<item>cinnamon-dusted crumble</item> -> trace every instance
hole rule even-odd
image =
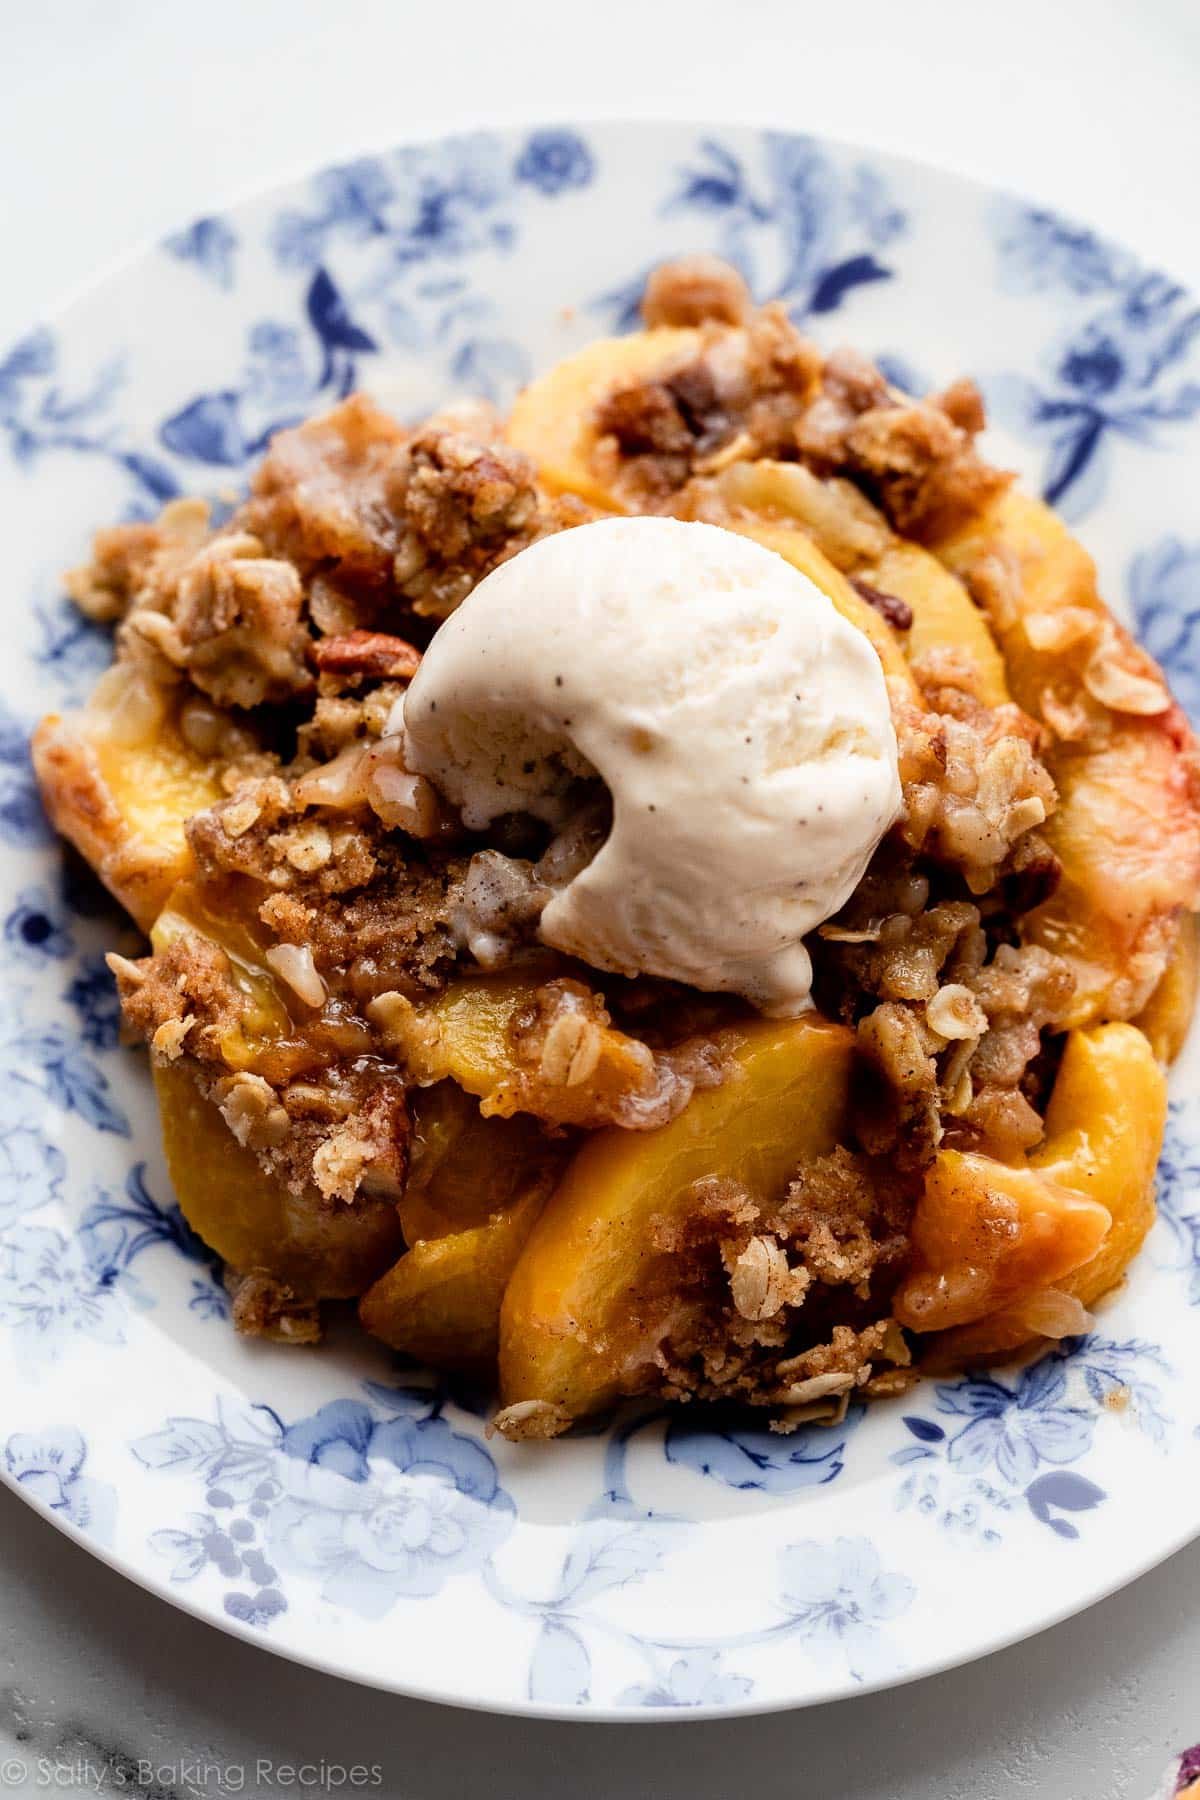
[[[1186,940],[1200,869],[1194,748],[1157,668],[1116,626],[1075,562],[1065,591],[1030,597],[1042,565],[1000,513],[1011,479],[981,458],[982,401],[966,380],[922,401],[898,392],[857,352],[817,348],[776,304],[756,309],[738,272],[702,255],[651,275],[642,313],[661,354],[587,392],[577,424],[589,504],[484,407],[454,408],[409,431],[360,394],[273,440],[243,502],[215,530],[202,502],[173,502],[156,521],[106,529],[68,588],[85,613],[116,625],[116,672],[81,721],[42,727],[37,765],[55,817],[154,933],[148,956],[111,958],[126,1024],[169,1080],[186,1080],[273,1199],[287,1205],[228,1269],[237,1329],[299,1343],[319,1335],[321,1298],[360,1292],[431,1231],[464,1260],[445,1306],[490,1306],[485,1339],[557,1171],[589,1145],[672,1128],[733,1082],[747,1006],[661,981],[610,977],[544,949],[536,926],[551,893],[599,852],[612,822],[609,796],[583,772],[571,829],[558,833],[518,815],[473,834],[403,757],[402,698],[434,630],[489,572],[542,536],[580,524],[600,502],[764,533],[883,634],[904,805],[848,904],[811,939],[815,1001],[852,1049],[852,1102],[833,1145],[797,1153],[767,1196],[728,1175],[720,1133],[684,1207],[655,1213],[613,1317],[558,1319],[552,1331],[604,1366],[595,1406],[622,1392],[756,1404],[786,1431],[909,1386],[921,1339],[896,1323],[904,1274],[928,1249],[915,1222],[930,1171],[957,1155],[981,1169],[1033,1169],[1047,1142],[1047,1113],[1077,1028],[1136,1017]],[[1079,906],[1080,791],[1106,826],[1137,811],[1125,790],[1096,804],[1087,782],[1113,745],[1172,794],[1173,841],[1154,864],[1130,953],[1065,931],[1054,905]],[[321,1252],[389,1226],[349,1276],[272,1268],[278,1218],[299,1210]],[[149,825],[120,791],[120,752],[158,747],[171,772]],[[513,1399],[495,1420],[508,1437],[552,1437],[575,1416],[557,1392]],[[1028,1317],[1079,1319],[1081,1299],[1051,1287]],[[597,1228],[571,1256],[604,1264],[615,1238]],[[158,818],[171,853],[148,859],[144,841]]]

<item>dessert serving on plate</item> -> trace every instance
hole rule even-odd
[[[1053,513],[978,455],[983,407],[969,381],[916,401],[849,350],[822,355],[774,305],[757,310],[731,267],[694,257],[650,276],[640,332],[592,344],[527,387],[506,421],[466,405],[406,429],[361,394],[273,440],[244,500],[220,523],[201,502],[172,502],[156,522],[105,529],[70,587],[86,614],[115,624],[114,660],[83,712],[41,722],[35,764],[49,812],[151,939],[145,957],[111,956],[127,1028],[149,1044],[170,1171],[187,1220],[224,1261],[239,1330],[310,1344],[326,1303],[353,1301],[368,1332],[432,1365],[495,1374],[505,1435],[548,1438],[626,1395],[747,1402],[783,1432],[942,1370],[1080,1333],[1136,1255],[1152,1221],[1168,1063],[1182,1043],[1195,997],[1200,889],[1200,785],[1193,737],[1156,664],[1108,613],[1087,555]]]

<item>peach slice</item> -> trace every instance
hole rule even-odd
[[[233,1137],[215,1104],[200,1093],[185,1063],[155,1065],[154,1076],[168,1170],[180,1205],[191,1227],[239,1274],[263,1273],[290,1287],[300,1299],[351,1297],[362,1293],[398,1255],[404,1242],[395,1205],[381,1197],[360,1193],[351,1204],[326,1201],[314,1188],[298,1196],[263,1170],[255,1155]]]
[[[722,1086],[699,1093],[670,1124],[644,1135],[613,1129],[594,1134],[576,1155],[530,1236],[504,1297],[500,1336],[501,1403],[543,1399],[575,1418],[598,1410],[623,1393],[637,1392],[653,1379],[664,1314],[646,1295],[671,1291],[672,1254],[655,1246],[665,1229],[688,1218],[696,1182],[712,1176],[728,1178],[759,1203],[779,1197],[798,1164],[830,1152],[847,1127],[854,1046],[850,1030],[811,1016],[789,1022],[756,1022],[720,1034],[730,1071]]]
[[[594,414],[599,404],[616,388],[681,367],[697,353],[703,338],[698,329],[664,327],[621,337],[597,340],[555,365],[523,390],[513,406],[507,429],[507,440],[533,460],[543,485],[553,493],[574,493],[596,507],[619,512],[627,510],[598,465]]]
[[[982,702],[993,707],[1010,699],[1001,653],[985,617],[964,586],[932,553],[897,536],[879,511],[848,481],[820,479],[801,464],[765,460],[735,463],[716,480],[719,493],[734,509],[728,522],[737,530],[742,512],[776,530],[788,524],[804,533],[821,557],[844,577],[857,576],[883,593],[907,603],[913,612],[911,629],[897,637],[874,609],[849,589],[864,612],[911,661],[934,651],[952,650],[971,679],[972,690]],[[831,595],[840,608],[877,643],[878,634]],[[815,569],[804,569],[829,593],[830,587]],[[880,651],[886,671],[891,672],[889,660]],[[761,529],[750,526],[751,534],[761,538]]]
[[[464,1368],[484,1372],[494,1368],[498,1350],[501,1305],[506,1286],[544,1204],[547,1190],[543,1183],[479,1225],[419,1241],[374,1283],[359,1303],[359,1317],[365,1329],[394,1348],[437,1367]]]
[[[1039,1278],[1017,1294],[1006,1280],[1005,1299],[995,1311],[949,1330],[932,1340],[929,1353],[944,1367],[1013,1350],[1030,1340],[1054,1295],[1065,1295],[1086,1309],[1118,1283],[1143,1243],[1155,1217],[1155,1171],[1167,1115],[1164,1075],[1144,1034],[1131,1024],[1115,1023],[1071,1033],[1046,1115],[1046,1141],[1021,1171],[989,1167],[975,1189],[960,1194],[968,1219],[979,1216],[986,1191],[1019,1175],[1044,1184],[1059,1206],[1065,1193],[1076,1197],[1076,1204],[1110,1216],[1111,1222],[1091,1254],[1066,1268],[1068,1244],[1072,1257],[1082,1247],[1084,1214],[1074,1211],[1069,1234],[1054,1242],[1061,1253],[1041,1269]],[[1020,1261],[1019,1267],[1036,1271],[1036,1259]]]
[[[1071,1025],[1138,1016],[1161,979],[1180,936],[1182,917],[1200,907],[1200,791],[1195,740],[1181,709],[1171,701],[1155,665],[1111,619],[1098,594],[1093,561],[1046,506],[1010,489],[967,527],[933,547],[985,606],[1018,703],[1050,728],[1046,761],[1059,788],[1060,804],[1046,826],[1046,837],[1062,862],[1063,879],[1056,893],[1026,920],[1022,935],[1068,958],[1078,979]]]
[[[187,819],[220,799],[219,767],[192,749],[181,734],[173,706],[148,690],[123,664],[108,670],[87,708],[72,716],[48,715],[33,735],[32,757],[45,805],[54,827],[73,844],[142,929],[148,931],[175,885],[193,866],[184,831]]]
[[[598,1020],[595,1014],[596,998],[587,994],[579,1014],[579,1062],[572,1054],[571,1025],[553,1045],[547,1032],[541,1057],[526,1063],[518,1053],[517,1040],[536,1023],[538,974],[529,970],[452,980],[434,1000],[412,1003],[397,995],[386,995],[368,1011],[412,1077],[427,1084],[448,1078],[481,1100],[484,1116],[508,1117],[519,1111],[533,1112],[551,1124],[593,1126],[610,1122],[625,1102],[653,1098],[659,1083],[653,1055],[643,1043]],[[563,1055],[549,1058],[548,1051],[562,1047]]]
[[[1053,1284],[1094,1258],[1109,1231],[1113,1218],[1105,1206],[1055,1183],[1029,1167],[1012,1168],[984,1155],[942,1149],[929,1169],[913,1219],[912,1236],[915,1265],[896,1293],[894,1305],[896,1320],[909,1329],[927,1333],[973,1322],[999,1310],[1018,1295]]]
[[[1190,913],[1181,920],[1179,937],[1165,971],[1142,1013],[1134,1021],[1147,1037],[1160,1063],[1171,1064],[1180,1053],[1187,1037],[1200,984],[1200,922]]]

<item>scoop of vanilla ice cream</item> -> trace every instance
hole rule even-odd
[[[591,862],[553,894],[540,917],[542,941],[609,972],[666,976],[705,990],[738,992],[774,1015],[798,1013],[810,1005],[811,965],[801,939],[844,904],[900,806],[896,743],[882,671],[875,650],[809,579],[754,541],[712,525],[634,516],[591,523],[542,539],[490,574],[438,631],[406,696],[403,719],[408,767],[426,775],[478,830],[506,812],[527,812],[562,828],[582,776],[599,775],[612,794],[612,831]]]

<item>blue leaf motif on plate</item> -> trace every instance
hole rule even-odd
[[[156,1201],[146,1186],[144,1162],[139,1162],[130,1169],[121,1195],[101,1189],[82,1214],[78,1232],[89,1261],[101,1279],[110,1284],[125,1276],[138,1258],[150,1247],[164,1244],[193,1261],[217,1265],[212,1253],[189,1227],[177,1202],[163,1205]]]
[[[8,1475],[46,1508],[103,1544],[110,1543],[116,1515],[115,1489],[84,1474],[88,1450],[82,1434],[72,1426],[40,1430],[37,1434],[13,1433],[4,1448],[4,1466]]]
[[[81,958],[76,967],[76,972],[64,993],[64,998],[77,1015],[79,1033],[83,1043],[94,1049],[107,1050],[115,1047],[119,1039],[120,1007],[114,980],[102,954]]]
[[[1081,1475],[1068,1471],[1059,1471],[1038,1477],[1027,1489],[1025,1498],[1033,1515],[1062,1538],[1078,1539],[1079,1529],[1068,1520],[1055,1516],[1060,1512],[1080,1512],[1094,1508],[1106,1498],[1105,1490]]]
[[[374,339],[352,320],[344,299],[327,270],[320,266],[314,274],[306,296],[305,305],[310,322],[329,352],[338,349],[370,353],[378,349]]]
[[[566,1706],[584,1704],[590,1697],[591,1663],[587,1648],[579,1634],[560,1619],[550,1616],[541,1624],[531,1659],[527,1691],[531,1700]]]
[[[996,244],[1002,285],[1010,292],[1034,293],[1058,287],[1081,298],[1103,293],[1124,285],[1137,271],[1130,255],[1086,228],[1075,224],[1051,211],[1004,199],[992,207],[991,222]]]
[[[65,596],[59,595],[50,603],[35,602],[33,610],[40,634],[40,642],[32,653],[35,662],[69,697],[82,699],[112,659],[112,640],[110,632],[88,618]]]
[[[892,203],[882,176],[865,163],[845,172],[814,140],[792,134],[768,132],[763,135],[764,174],[761,180],[729,146],[710,136],[700,141],[694,163],[683,171],[681,184],[665,208],[666,212],[693,211],[716,223],[719,252],[741,270],[759,297],[783,300],[793,318],[837,310],[858,287],[891,279],[892,271],[878,254],[906,230],[905,214]],[[607,296],[609,306],[619,299],[628,320],[630,294]]]
[[[861,253],[826,269],[814,283],[808,305],[809,312],[816,315],[836,310],[853,288],[867,284],[891,279],[891,271],[882,265],[870,253]]]
[[[236,468],[246,459],[249,449],[240,419],[240,395],[232,389],[197,397],[162,424],[159,435],[166,448],[178,455],[219,467]]]
[[[60,1196],[67,1166],[64,1153],[37,1128],[25,1123],[0,1123],[0,1234],[19,1216],[57,1200]]]
[[[663,1530],[643,1523],[613,1527],[592,1523],[581,1528],[577,1541],[565,1558],[554,1605],[575,1608],[603,1593],[640,1580],[661,1566],[665,1545]]]
[[[863,1413],[858,1408],[837,1427],[805,1427],[783,1436],[747,1420],[745,1412],[696,1418],[687,1413],[676,1413],[669,1425],[665,1445],[667,1459],[739,1489],[782,1494],[834,1480],[842,1471],[846,1444]]]
[[[1169,1107],[1166,1132],[1158,1170],[1158,1212],[1173,1241],[1174,1254],[1171,1265],[1183,1271],[1187,1278],[1189,1303],[1200,1307],[1200,1142],[1197,1135],[1197,1113],[1194,1105],[1176,1100]]]
[[[109,1080],[100,1068],[78,1048],[71,1033],[55,1023],[42,1030],[19,1030],[0,1045],[0,1053],[6,1058],[14,1084],[39,1086],[55,1104],[67,1112],[75,1112],[97,1130],[121,1136],[130,1136],[129,1121],[111,1095]]]
[[[11,845],[35,845],[49,838],[49,827],[42,808],[29,756],[29,732],[0,699],[0,840]]]
[[[1128,584],[1137,636],[1166,671],[1174,692],[1194,721],[1200,721],[1200,540],[1189,544],[1176,537],[1166,537],[1134,558]]]
[[[897,1656],[884,1628],[912,1607],[916,1589],[906,1575],[884,1570],[877,1548],[867,1540],[842,1538],[831,1544],[808,1541],[787,1547],[780,1555],[781,1601],[796,1631],[819,1655],[833,1652],[843,1657],[850,1674],[857,1681],[878,1678],[897,1669]]]

